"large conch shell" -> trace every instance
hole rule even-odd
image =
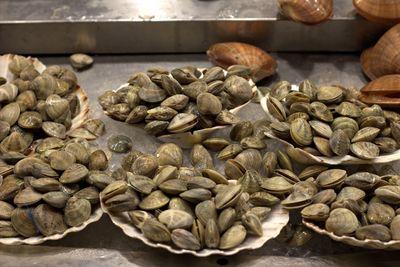
[[[333,10],[333,0],[278,0],[278,5],[282,13],[288,17],[296,21],[306,24],[317,24],[323,22],[327,20],[331,17]]]
[[[249,44],[237,42],[225,42],[223,43],[217,43],[211,46],[207,51],[208,59],[214,64],[222,67],[226,69],[227,68],[232,65],[245,65],[251,68],[252,72],[252,79],[255,83],[271,75],[275,74],[277,67],[277,62],[267,53],[261,49],[255,46]]]
[[[383,76],[377,79],[372,81],[366,85],[361,89],[361,93],[359,99],[365,103],[372,105],[373,104],[378,104],[381,106],[391,108],[396,108],[400,107],[400,74],[394,74],[390,75]]]
[[[395,24],[400,22],[400,5],[399,1],[395,0],[353,0],[353,4],[358,13],[362,16],[368,20],[379,23],[388,24]]]
[[[397,25],[388,30],[378,41],[374,46],[363,51],[360,58],[361,65],[364,73],[372,80],[385,75],[394,74],[400,74],[400,24]]]

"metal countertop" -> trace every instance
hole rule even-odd
[[[186,255],[173,255],[166,251],[147,247],[139,241],[126,237],[119,228],[113,225],[106,214],[100,221],[89,226],[81,232],[71,234],[62,240],[52,241],[36,246],[0,246],[0,267],[53,266],[104,267],[115,266],[138,266],[149,267],[153,266],[172,267],[189,266],[193,267],[202,266],[277,266],[281,267],[338,266],[364,267],[381,266],[399,266],[400,256],[398,252],[371,251],[352,247],[332,241],[326,237],[315,235],[313,239],[303,247],[297,248],[287,247],[284,243],[274,240],[269,241],[264,247],[253,251],[245,251],[230,257],[215,256],[207,258],[197,258]],[[146,136],[141,128],[112,120],[104,116],[96,99],[105,89],[114,89],[127,80],[128,76],[134,72],[158,65],[169,69],[186,65],[194,65],[198,67],[211,66],[204,54],[186,54],[181,55],[102,56],[96,56],[94,65],[91,69],[78,73],[79,83],[88,93],[91,103],[93,117],[98,117],[104,120],[107,126],[107,134],[99,141],[99,145],[115,131],[126,134],[134,139],[134,148],[153,153],[159,143],[154,137]],[[272,55],[278,60],[279,74],[262,82],[261,85],[268,85],[279,79],[284,79],[296,84],[307,77],[320,84],[338,83],[346,86],[353,85],[360,87],[367,81],[361,72],[357,54],[301,54],[280,53]],[[263,112],[257,104],[253,103],[244,108],[240,114],[244,119],[256,120],[263,117]],[[68,66],[68,57],[38,57],[46,64],[58,64]],[[113,162],[117,162],[121,157],[113,154]],[[275,148],[272,143],[268,142],[269,149]],[[111,169],[115,168],[115,163]]]

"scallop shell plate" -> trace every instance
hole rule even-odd
[[[67,134],[75,129],[80,127],[89,117],[90,109],[88,97],[84,89],[79,86],[78,85],[74,92],[77,96],[79,100],[80,108],[80,112],[77,116],[72,119],[72,123],[71,127],[67,133]],[[3,55],[0,55],[0,76],[5,78],[9,81],[13,80],[14,77],[12,73],[8,70],[8,66],[14,56],[13,54],[7,54]],[[39,59],[35,58],[29,57],[32,61],[35,68],[41,74],[46,68],[46,67]]]
[[[321,228],[313,223],[309,221],[303,220],[303,224],[317,233],[323,235],[329,236],[333,240],[344,243],[349,245],[354,246],[372,249],[395,250],[400,250],[400,241],[395,240],[387,241],[389,242],[384,242],[377,240],[365,239],[367,240],[360,240],[350,236],[338,236],[333,233]]]
[[[161,141],[167,143],[174,143],[184,148],[191,148],[195,144],[200,143],[209,136],[216,130],[225,128],[229,126],[221,125],[222,126],[217,126],[194,131],[192,132],[187,132],[172,134],[167,134],[156,137]],[[235,114],[237,113],[244,107],[253,100],[249,100],[249,101],[245,103],[230,110],[229,111]],[[254,96],[257,92],[257,87],[253,80],[249,79],[248,81],[252,89]],[[121,89],[129,85],[130,84],[126,83],[121,85],[118,89],[114,90],[114,93]],[[202,73],[205,69],[199,68]],[[224,69],[225,75],[227,73]],[[169,75],[171,78],[172,76],[170,73]],[[200,78],[204,75],[202,74]]]
[[[157,243],[152,242],[143,235],[140,230],[133,225],[130,220],[127,212],[119,213],[118,215],[108,212],[101,199],[100,200],[101,206],[104,212],[108,214],[113,223],[121,229],[128,236],[132,238],[141,240],[145,244],[151,247],[165,249],[174,254],[191,254],[198,257],[207,257],[213,255],[224,255],[226,256],[233,255],[243,250],[254,250],[261,247],[269,240],[278,236],[282,229],[289,221],[289,214],[287,210],[282,209],[280,205],[275,205],[265,221],[264,219],[262,226],[264,235],[260,237],[248,235],[242,244],[230,250],[208,249],[203,249],[199,251],[195,251],[177,248],[167,244]],[[236,183],[236,181],[230,180],[230,183]]]
[[[343,164],[347,165],[354,164],[374,164],[387,163],[395,161],[400,159],[400,150],[396,150],[396,151],[379,156],[376,158],[371,160],[361,159],[351,155],[329,157],[321,156],[316,156],[309,153],[297,147],[285,140],[281,139],[273,134],[272,131],[268,131],[264,134],[270,138],[278,141],[288,147],[288,154],[297,154],[302,156],[302,162],[300,163],[307,164],[315,164],[315,163],[331,165],[339,165]],[[268,93],[265,95],[263,97],[259,91],[260,97],[260,103],[263,109],[266,114],[267,119],[272,122],[279,121],[271,115],[266,104],[269,97]],[[292,85],[292,91],[298,91],[299,89],[297,85]]]
[[[88,225],[99,220],[102,216],[103,212],[100,206],[99,206],[92,211],[90,218],[81,225],[75,227],[71,227],[61,234],[57,234],[45,237],[41,235],[27,238],[22,237],[4,238],[0,238],[0,244],[11,245],[15,245],[26,244],[33,245],[40,244],[48,240],[57,240],[61,239],[70,233],[82,231]],[[78,86],[75,92],[78,97],[80,103],[81,111],[72,121],[72,125],[69,131],[71,131],[81,126],[84,121],[88,119],[90,110],[89,105],[89,101],[86,93],[83,89]],[[5,77],[8,81],[13,79],[13,74],[8,70],[8,66],[14,55],[10,54],[0,56],[0,76]],[[46,66],[40,61],[36,58],[30,58],[33,62],[35,69],[41,73],[46,69]]]

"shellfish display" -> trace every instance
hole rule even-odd
[[[97,99],[107,115],[116,120],[123,121],[130,124],[146,123],[144,129],[148,134],[156,136],[163,142],[174,142],[187,148],[203,140],[214,131],[237,122],[239,118],[234,114],[251,101],[256,91],[256,86],[249,78],[249,67],[239,65],[240,71],[226,71],[219,67],[214,67],[207,69],[200,69],[190,66],[168,70],[160,69],[149,69],[147,73],[141,72],[135,73],[129,78],[128,82],[115,91],[106,91]]]
[[[193,147],[190,153],[191,168],[183,166],[183,152],[180,147],[172,143],[165,143],[158,148],[154,155],[134,150],[125,156],[121,163],[127,178],[110,183],[100,194],[101,204],[105,212],[109,214],[112,221],[125,232],[128,236],[142,240],[145,244],[155,247],[161,247],[177,254],[188,253],[201,257],[217,254],[232,255],[243,249],[252,249],[260,247],[269,239],[277,236],[288,220],[288,213],[277,206],[279,198],[265,191],[260,187],[262,179],[258,171],[250,170],[239,180],[230,180],[215,169],[212,157],[204,147],[198,144]]]
[[[400,218],[396,211],[400,196],[398,175],[379,175],[366,171],[349,172],[339,168],[328,168],[322,169],[317,165],[306,167],[299,175],[299,181],[293,185],[289,195],[281,202],[284,209],[301,210],[301,215],[306,226],[321,234],[328,235],[333,239],[351,245],[379,249],[400,249],[399,222]]]
[[[269,130],[264,133],[269,137],[280,140],[287,145],[287,152],[294,160],[306,164],[317,162],[335,165],[340,164],[365,163],[381,163],[394,161],[400,158],[400,154],[398,148],[397,127],[400,116],[397,112],[385,110],[379,105],[375,104],[369,107],[361,101],[363,98],[357,89],[338,86],[323,86],[317,87],[313,82],[306,80],[293,90],[291,85],[286,82],[278,82],[261,100],[261,104],[268,118],[272,122]],[[367,93],[367,86],[362,94]]]

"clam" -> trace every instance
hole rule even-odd
[[[278,0],[278,5],[282,13],[287,16],[296,21],[306,24],[317,24],[325,21],[329,19],[333,12],[333,0],[306,0],[298,1],[282,0]]]
[[[225,160],[233,158],[243,151],[243,148],[238,144],[230,144],[220,151],[217,156],[219,160]]]
[[[46,204],[41,204],[35,208],[33,212],[33,217],[36,225],[41,234],[48,236],[62,233],[67,230],[67,226],[64,222],[62,213],[56,210],[50,206]]]
[[[224,43],[218,43],[213,45],[207,50],[207,54],[210,61],[214,64],[220,66],[224,68],[228,68],[229,66],[238,64],[243,65],[250,67],[252,74],[252,79],[256,82],[268,76],[272,75],[276,72],[277,64],[275,60],[268,54],[259,48],[248,44],[236,42],[228,42]]]
[[[7,122],[10,126],[14,125],[17,122],[21,112],[19,104],[15,102],[13,102],[3,106],[0,110],[0,120],[3,121]]]
[[[337,169],[329,169],[319,174],[316,180],[317,184],[322,188],[326,189],[327,188],[334,188],[342,183],[345,179],[347,175],[345,170]]]
[[[17,237],[19,235],[14,229],[11,222],[10,221],[0,220],[0,237]]]
[[[269,97],[268,98],[266,104],[269,112],[270,112],[273,117],[280,121],[285,121],[286,119],[286,112],[283,105],[282,104],[278,99],[271,96]]]
[[[22,70],[28,67],[33,65],[32,59],[30,57],[26,57],[18,55],[13,55],[11,60],[8,66],[9,71],[11,71],[14,75],[19,76]]]
[[[398,146],[397,142],[393,139],[388,137],[377,137],[373,142],[374,144],[378,146],[380,152],[385,153],[391,153],[397,150]]]
[[[188,84],[193,82],[197,80],[200,75],[199,71],[197,68],[190,66],[186,66],[188,67],[177,68],[172,70],[171,73],[171,74],[179,83],[184,84]]]
[[[147,115],[148,108],[146,106],[142,105],[139,105],[137,106],[131,110],[125,121],[126,122],[130,124],[138,123],[144,120]]]
[[[213,160],[211,155],[205,147],[199,144],[195,144],[192,149],[190,153],[190,160],[192,164],[192,166],[203,168],[213,168],[214,165]]]
[[[59,191],[55,191],[51,192],[48,192],[44,194],[43,194],[42,198],[44,202],[45,202],[51,206],[57,208],[64,208],[70,196],[67,194],[63,192]]]
[[[21,112],[23,112],[27,110],[34,110],[37,106],[38,101],[34,92],[30,90],[28,90],[21,93],[16,97],[15,102],[19,104]]]
[[[189,101],[189,97],[183,94],[176,94],[167,98],[163,101],[161,102],[160,106],[164,107],[168,107],[173,109],[176,110],[180,110],[184,109],[187,105]]]
[[[288,197],[281,202],[282,207],[283,207],[286,209],[295,209],[302,208],[308,205],[312,202],[312,196],[309,195],[309,194],[299,191],[293,191]]]
[[[70,62],[73,67],[78,70],[82,70],[88,68],[92,65],[94,61],[93,58],[86,54],[81,53],[78,53],[71,55],[69,59],[70,59]]]
[[[228,249],[236,247],[242,243],[246,237],[247,233],[246,228],[242,225],[235,225],[226,230],[226,231],[221,237],[219,247],[221,249]]]
[[[262,162],[262,158],[261,154],[259,150],[253,149],[248,149],[244,150],[235,157],[235,161],[241,165],[246,170],[254,170],[258,171],[261,167]]]
[[[30,143],[28,143],[21,133],[17,132],[12,132],[10,135],[3,139],[3,140],[0,144],[0,150],[2,153],[9,152],[23,152],[29,147]]]
[[[192,203],[198,203],[207,200],[211,199],[212,194],[209,190],[202,188],[195,188],[186,191],[178,195],[181,197],[181,198]]]
[[[132,149],[132,139],[124,135],[113,135],[115,136],[111,136],[107,141],[107,145],[110,150],[117,153],[125,153]]]
[[[203,225],[207,225],[207,222],[210,220],[217,221],[217,210],[214,201],[209,200],[205,200],[205,201],[198,203],[195,208],[195,212],[196,216],[200,221]]]
[[[104,122],[99,119],[90,119],[86,121],[85,121],[83,125],[83,127],[89,131],[93,134],[97,136],[102,136],[105,132],[105,126]]]
[[[230,143],[227,139],[219,137],[212,137],[203,141],[202,144],[204,146],[208,149],[216,152],[220,151],[230,144]]]
[[[333,117],[332,113],[324,103],[315,101],[316,102],[312,102],[309,106],[309,113],[311,116],[324,122],[331,122],[333,121]]]
[[[278,198],[271,194],[264,191],[260,191],[252,194],[251,193],[249,201],[252,205],[259,206],[266,206],[271,207],[276,204],[280,201],[279,198]]]
[[[160,102],[166,98],[166,91],[158,87],[155,83],[150,83],[143,85],[140,89],[138,93],[139,98],[142,100],[149,103],[153,103]]]
[[[261,187],[267,191],[267,192],[275,194],[283,194],[288,193],[292,191],[293,185],[284,178],[280,176],[275,176],[275,177],[264,179],[261,185]]]
[[[18,206],[27,206],[32,205],[38,202],[42,199],[42,195],[31,188],[29,187],[26,188],[22,190],[23,191],[18,192],[14,198],[14,204]]]
[[[0,219],[3,220],[9,220],[14,209],[13,205],[10,204],[4,201],[0,201]]]
[[[186,201],[181,198],[177,197],[173,197],[175,198],[171,198],[169,203],[168,204],[168,209],[172,210],[174,209],[183,211],[189,214],[194,218],[195,218],[195,214],[190,204]],[[185,189],[184,191],[186,191]]]
[[[49,136],[58,138],[63,139],[65,139],[66,135],[66,128],[64,124],[48,121],[44,121],[41,126],[43,131]]]
[[[69,132],[68,135],[69,137],[76,138],[80,138],[88,140],[95,140],[97,137],[89,131],[87,129],[83,128],[78,128],[74,130]]]
[[[142,228],[145,221],[149,219],[155,219],[155,217],[151,214],[145,211],[139,210],[128,211],[128,215],[134,225],[140,229]]]
[[[83,165],[76,163],[74,163],[65,170],[61,176],[60,175],[59,181],[64,184],[75,183],[79,182],[85,178],[86,178],[89,172],[87,168]]]
[[[201,249],[201,245],[199,241],[196,237],[195,235],[188,231],[183,229],[176,229],[172,231],[171,235],[171,239],[174,244],[178,247],[182,249],[185,249],[192,250],[196,251]]]
[[[219,231],[216,221],[217,220],[209,219],[206,224],[206,225],[204,233],[204,239],[206,247],[211,248],[217,248],[220,242],[220,238]]]
[[[30,183],[33,188],[38,191],[42,192],[57,191],[59,190],[61,186],[60,182],[57,180],[53,178],[39,178],[35,180],[34,180]]]
[[[237,115],[227,110],[223,110],[216,116],[215,120],[217,124],[222,125],[232,125],[240,122],[240,117]]]
[[[366,225],[358,228],[355,233],[356,238],[362,240],[369,239],[374,240],[378,240],[383,242],[387,242],[391,240],[392,238],[389,228],[383,225],[376,224],[372,224],[370,225]]]
[[[104,189],[106,187],[110,184],[114,182],[114,179],[107,173],[100,171],[90,171],[89,175],[85,179],[88,184],[93,185],[100,189]]]
[[[1,121],[0,119],[0,141],[1,141],[6,137],[7,137],[10,131],[10,126],[8,122],[4,121]]]
[[[188,113],[178,113],[171,121],[166,130],[172,133],[179,133],[188,131],[194,127],[198,122],[198,116]]]
[[[88,200],[74,197],[71,197],[67,202],[65,207],[64,210],[64,220],[67,225],[72,226],[76,226],[80,225],[89,219],[89,218],[91,214],[91,205],[89,201]]]
[[[372,173],[366,172],[358,172],[346,177],[344,181],[346,185],[348,185],[359,188],[359,189],[366,190],[372,189],[375,185],[380,179],[379,176]]]
[[[91,170],[98,170],[103,171],[107,169],[108,167],[108,159],[104,151],[100,149],[98,150],[96,150],[90,154],[88,161],[88,169]]]
[[[301,214],[304,219],[315,221],[325,221],[329,216],[330,209],[328,205],[321,203],[315,203],[317,204],[313,204],[302,209]]]
[[[400,79],[400,74],[399,76],[396,72],[392,72],[397,74],[387,74],[383,76],[378,77],[374,80],[370,82],[361,89],[361,93],[359,99],[364,102],[368,104],[378,104],[384,107],[394,108],[398,107],[399,103],[397,98],[394,95],[398,88],[397,84]]]
[[[390,225],[391,235],[392,233],[392,239],[395,240],[400,240],[400,216],[398,215],[394,217]]]
[[[350,149],[350,141],[348,136],[343,130],[339,129],[333,132],[331,137],[329,140],[330,147],[331,149],[335,154],[339,156],[343,156],[347,155]]]
[[[30,208],[17,208],[15,209],[14,209],[11,215],[11,222],[13,229],[21,235],[25,237],[30,237],[34,236],[38,234],[38,230],[34,222],[33,215],[33,210]]]
[[[144,222],[141,229],[145,237],[149,239],[150,240],[157,242],[169,242],[171,239],[171,235],[167,227],[163,224],[155,219],[148,219],[144,221]]]
[[[88,151],[85,147],[85,146],[79,143],[68,143],[64,148],[64,150],[74,156],[76,160],[76,162],[81,164],[86,165],[89,163],[89,158],[90,156]]]
[[[74,197],[88,200],[91,204],[97,204],[99,201],[99,190],[96,188],[98,187],[90,186],[80,190],[74,194]]]
[[[161,208],[166,205],[167,205],[169,201],[169,197],[166,196],[162,191],[158,190],[157,190],[155,191],[154,191],[150,194],[144,198],[142,200],[139,204],[139,207],[144,210],[155,210]]]
[[[369,142],[356,142],[352,144],[351,143],[350,148],[351,152],[357,156],[358,158],[367,159],[373,159],[379,156],[379,147],[373,143]]]
[[[127,180],[130,186],[136,191],[147,195],[151,193],[156,186],[156,185],[153,180],[145,176],[139,175],[134,175],[130,173],[128,173]]]
[[[234,105],[235,106],[241,105],[245,103],[253,98],[253,94],[252,89],[248,81],[245,79],[241,77],[237,76],[231,76],[225,80],[224,87],[225,85],[225,91],[229,97],[229,99]]]
[[[197,96],[197,106],[200,114],[205,115],[212,115],[214,116],[219,114],[222,110],[222,105],[220,101],[217,97],[210,93],[202,93]]]
[[[222,233],[224,232],[233,225],[235,221],[237,216],[236,212],[234,208],[227,208],[223,210],[222,210],[218,217],[218,219],[217,224],[220,232]]]
[[[76,160],[74,155],[69,153],[70,152],[62,151],[54,151],[49,155],[50,165],[54,170],[63,171],[67,170],[69,168],[74,164]]]
[[[11,84],[6,84],[0,85],[0,103],[3,102],[11,102],[17,97],[18,93],[18,87],[13,84],[9,83]]]
[[[191,227],[192,225],[194,220],[192,216],[184,211],[180,210],[173,209],[169,209],[160,213],[159,217],[158,215],[158,220],[165,225],[166,225],[169,230],[180,229],[187,229]]]
[[[353,0],[353,4],[359,14],[365,18],[371,21],[386,24],[395,24],[400,22],[400,17],[396,3],[392,1],[388,0],[379,0],[375,1],[371,0]]]
[[[389,205],[380,203],[371,203],[368,205],[367,216],[368,220],[371,224],[375,224],[390,225],[390,224],[395,216],[395,212],[393,208]]]
[[[313,137],[310,125],[308,123],[305,119],[299,118],[293,121],[290,125],[290,134],[295,143],[296,143],[301,146],[306,146],[311,144],[312,142],[312,137]]]
[[[332,210],[328,218],[325,223],[325,226],[327,230],[334,233],[335,234],[340,236],[354,233],[359,226],[359,223],[357,218],[354,214],[354,213],[347,209],[343,208],[338,208],[333,210]]]
[[[162,145],[157,149],[156,154],[157,159],[158,157],[158,162],[160,166],[166,165],[170,165],[178,167],[178,168],[182,166],[183,160],[183,153],[181,148],[175,144],[171,143],[167,143]]]

